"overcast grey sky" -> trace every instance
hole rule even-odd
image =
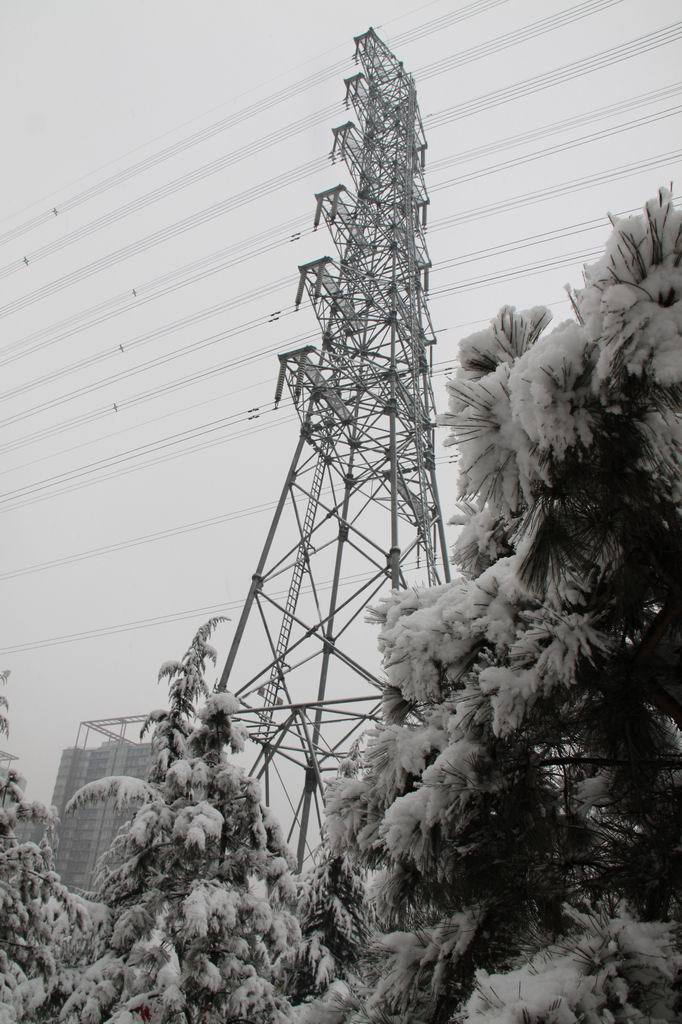
[[[153,0],[4,2],[0,7],[0,87],[6,98],[0,196],[0,357],[3,395],[0,431],[2,544],[0,666],[13,670],[8,689],[12,736],[0,745],[19,756],[32,795],[49,800],[61,749],[74,741],[80,719],[140,713],[165,702],[154,680],[161,661],[181,654],[206,611],[173,622],[44,646],[46,640],[238,602],[251,576],[268,521],[268,510],[181,534],[176,528],[275,501],[297,433],[290,409],[271,413],[278,349],[316,325],[308,309],[265,324],[269,313],[292,306],[299,263],[333,251],[323,231],[311,235],[314,193],[345,179],[344,168],[325,164],[333,126],[345,121],[343,74],[352,73],[353,36],[374,24],[415,76],[429,144],[432,316],[440,337],[436,361],[451,366],[458,339],[504,304],[550,303],[559,320],[570,314],[561,285],[580,282],[580,267],[606,238],[605,214],[635,207],[678,175],[682,153],[679,26],[651,39],[645,50],[532,93],[472,114],[441,111],[676,24],[682,16],[679,0],[590,0],[509,0],[420,38],[416,28],[471,5],[471,0],[347,2],[343,4]],[[148,281],[263,232],[271,233],[247,251],[264,250],[236,264],[150,300]],[[258,198],[95,272],[91,263],[273,178],[272,186]],[[453,67],[455,56],[569,9],[580,20]],[[207,136],[69,210],[68,201],[88,187],[205,129]],[[255,141],[259,152],[161,197],[154,191]],[[68,337],[54,325],[101,303],[100,322]],[[161,531],[172,536],[73,561],[71,556]],[[220,131],[207,130],[249,104],[271,96],[263,111]],[[439,466],[445,512],[453,510],[455,466],[445,461]],[[257,297],[180,326],[177,321],[256,289]],[[533,131],[537,137],[475,156],[468,151]],[[573,182],[554,197],[512,205],[509,200]],[[139,199],[135,210],[93,230],[91,222]],[[187,382],[184,378],[265,351],[258,359]],[[282,96],[282,90],[325,68],[317,85]],[[298,242],[283,242],[291,228],[273,229],[296,219],[305,233]],[[305,118],[311,125],[278,141],[276,132]],[[55,290],[54,281],[85,267],[81,280]],[[33,229],[6,236],[54,208],[58,211]],[[214,335],[255,322],[257,327],[211,342]],[[16,576],[15,571],[54,560],[65,563]],[[203,339],[207,345],[183,356],[177,350]],[[164,326],[168,329],[140,345],[132,342]],[[164,355],[174,358],[143,370],[141,365]],[[229,639],[229,625],[219,637],[222,658]],[[367,648],[374,648],[373,627],[365,627]],[[443,374],[435,378],[442,408]],[[255,406],[261,419],[245,420]]]

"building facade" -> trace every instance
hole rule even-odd
[[[110,776],[128,776],[146,780],[151,762],[151,744],[136,742],[126,736],[127,727],[144,720],[137,717],[81,723],[76,746],[63,750],[51,801],[59,813],[58,842],[56,853],[56,867],[64,883],[73,889],[90,890],[94,884],[97,863],[102,855],[108,850],[120,827],[130,816],[130,809],[116,811],[113,801],[97,802],[81,808],[73,814],[65,815],[66,805],[76,791],[86,784]],[[86,746],[92,734],[103,735],[106,739],[98,746]],[[83,745],[78,744],[83,735]]]

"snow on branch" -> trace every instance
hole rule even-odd
[[[125,776],[111,776],[87,784],[77,791],[66,806],[66,813],[70,814],[91,803],[102,802],[108,799],[113,799],[118,812],[131,803],[142,803],[155,800],[159,796],[156,787],[136,778]]]

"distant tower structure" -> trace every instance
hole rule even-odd
[[[332,160],[344,159],[356,188],[354,194],[342,184],[316,195],[315,225],[325,222],[338,253],[301,266],[296,305],[308,294],[321,328],[321,347],[311,345],[281,354],[276,403],[287,385],[301,420],[300,436],[236,630],[218,689],[230,689],[242,699],[251,737],[261,748],[253,772],[264,779],[267,801],[277,776],[290,807],[300,866],[305,860],[312,807],[320,818],[325,773],[335,772],[352,739],[379,707],[382,685],[365,639],[353,629],[382,588],[404,588],[416,578],[435,584],[449,580],[446,541],[437,488],[434,455],[435,414],[430,369],[434,333],[426,302],[430,264],[424,233],[429,202],[423,178],[426,148],[413,79],[372,29],[356,38],[356,60],[363,69],[346,81],[346,101],[357,117],[333,130]]]

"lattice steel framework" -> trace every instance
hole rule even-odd
[[[430,264],[424,234],[428,201],[423,174],[426,146],[413,79],[372,29],[355,39],[359,72],[346,81],[346,102],[358,117],[333,130],[332,160],[344,159],[355,186],[355,195],[342,184],[316,195],[315,225],[326,223],[338,253],[301,266],[296,306],[307,292],[321,327],[321,344],[281,354],[276,403],[287,385],[301,420],[300,435],[218,686],[232,689],[242,700],[252,739],[262,746],[253,772],[265,779],[266,799],[271,797],[271,771],[277,770],[291,805],[300,865],[304,860],[312,807],[319,816],[325,772],[335,771],[353,736],[377,711],[382,681],[373,668],[373,659],[362,654],[353,628],[382,587],[406,588],[416,568],[432,585],[449,579],[446,543],[437,489],[434,456],[434,405],[430,375],[430,354],[435,337],[426,302]],[[276,764],[281,756],[288,766],[284,779]],[[303,770],[302,786],[295,781],[293,765]]]

